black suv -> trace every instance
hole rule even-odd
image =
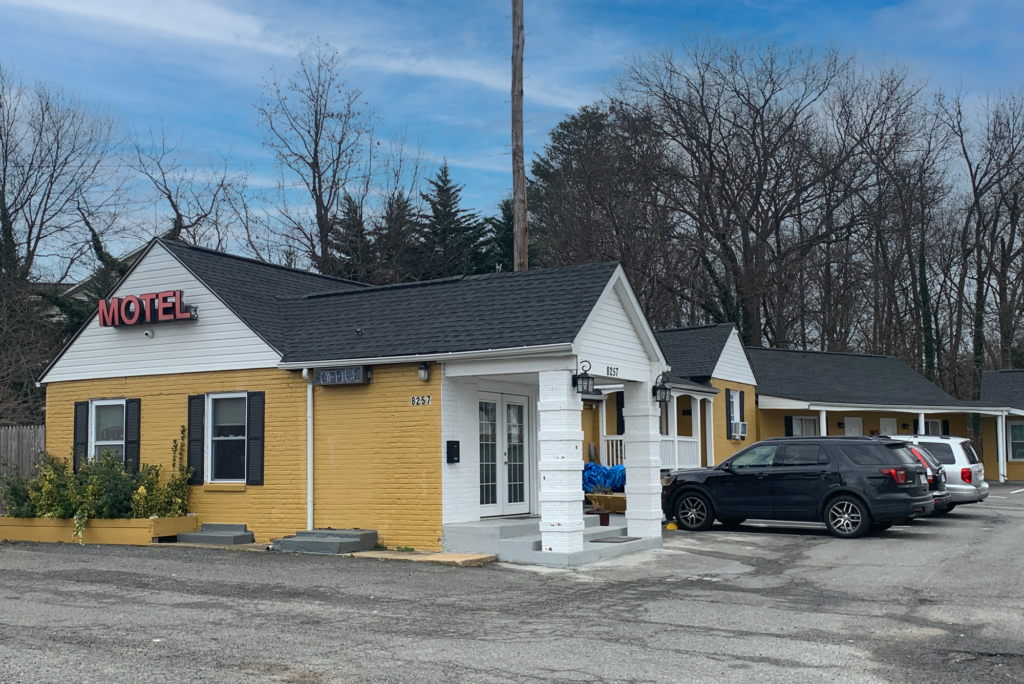
[[[887,529],[895,520],[931,514],[934,505],[925,467],[908,449],[906,443],[886,438],[866,437],[785,437],[760,441],[712,468],[673,471],[663,478],[663,510],[669,519],[675,518],[680,528],[693,531],[708,530],[716,518],[725,526],[738,526],[747,518],[823,522],[834,537],[857,538],[872,530]]]

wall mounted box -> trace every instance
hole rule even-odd
[[[447,441],[446,446],[447,463],[460,463],[460,441]]]

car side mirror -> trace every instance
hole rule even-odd
[[[728,462],[724,462],[720,465],[720,469],[727,472],[732,472],[732,467],[730,463]]]

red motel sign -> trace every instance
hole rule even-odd
[[[195,306],[185,305],[182,290],[136,295],[128,295],[124,297],[113,297],[106,300],[100,299],[98,303],[98,318],[100,327],[115,327],[198,319],[198,311]]]

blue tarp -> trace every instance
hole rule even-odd
[[[598,489],[609,489],[614,492],[623,492],[626,474],[624,465],[608,467],[588,461],[584,467],[582,478],[584,492],[592,492]]]

